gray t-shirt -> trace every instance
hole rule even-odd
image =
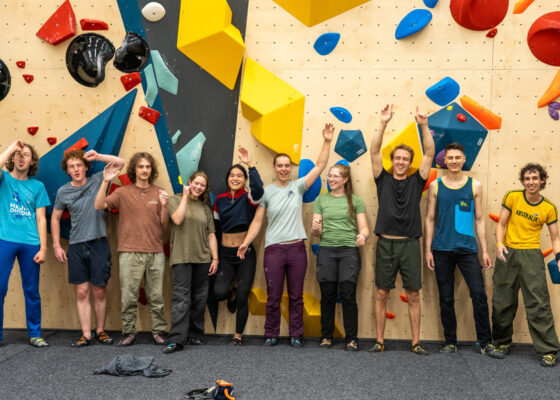
[[[95,210],[94,205],[96,196],[103,179],[103,171],[101,171],[87,178],[86,184],[80,187],[75,187],[69,182],[58,189],[55,202],[54,208],[58,210],[66,210],[70,213],[71,225],[70,238],[69,243],[71,244],[84,242],[106,236],[106,225],[104,211],[100,210]]]
[[[282,187],[275,184],[271,184],[266,187],[264,193],[260,206],[266,209],[268,224],[265,237],[265,247],[275,244],[300,239],[307,239],[306,233],[303,226],[302,213],[303,194],[306,192],[305,176],[295,181],[290,181],[288,185]]]

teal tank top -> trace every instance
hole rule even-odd
[[[469,177],[466,183],[461,188],[455,189],[451,189],[444,184],[441,178],[436,179],[438,188],[436,201],[437,219],[435,238],[432,244],[432,250],[443,251],[451,251],[478,252],[478,246],[475,235],[474,228],[475,221],[474,204],[474,196],[471,177]]]

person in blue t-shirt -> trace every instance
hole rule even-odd
[[[9,279],[16,256],[19,265],[25,300],[27,326],[30,344],[36,347],[45,347],[49,345],[41,335],[41,301],[39,291],[39,264],[45,263],[47,247],[47,229],[46,208],[50,203],[46,190],[43,183],[30,177],[37,173],[39,157],[32,146],[17,140],[10,145],[0,156],[0,259],[2,263],[0,267],[0,344],[3,339],[3,313],[4,301],[7,291]],[[5,166],[7,171],[1,170]]]

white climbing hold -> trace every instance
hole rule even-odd
[[[160,3],[156,2],[149,2],[143,7],[142,11],[142,15],[148,20],[152,22],[156,22],[160,20],[164,17],[166,12],[164,7]]]

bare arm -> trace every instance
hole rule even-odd
[[[386,105],[381,112],[381,118],[380,125],[375,133],[373,134],[370,145],[370,153],[373,175],[375,179],[381,174],[383,167],[381,148],[383,137],[384,132],[388,123],[391,119],[393,115],[393,104],[389,105]]]
[[[432,136],[428,126],[428,118],[427,113],[419,112],[418,108],[417,106],[416,111],[415,121],[420,125],[422,132],[423,139],[424,155],[420,164],[419,171],[420,174],[423,179],[428,179],[434,157],[435,157],[435,144]]]
[[[159,199],[162,206],[160,218],[160,221],[163,227],[163,228],[167,228],[169,222],[169,218],[167,206],[168,202],[169,195],[168,194],[165,190],[160,189],[159,192]]]
[[[496,234],[497,248],[497,255],[499,259],[505,262],[506,261],[505,256],[508,252],[503,242],[505,238],[505,234],[507,223],[511,214],[511,212],[506,208],[502,206],[498,223],[497,224],[495,234]]]
[[[433,255],[431,249],[431,245],[432,245],[435,226],[435,219],[437,199],[437,181],[433,181],[429,186],[428,193],[428,202],[427,211],[425,219],[425,227],[424,236],[425,254],[426,264],[430,270],[434,270],[435,266]]]
[[[177,208],[173,214],[171,214],[171,219],[175,225],[180,225],[183,223],[186,213],[186,209],[188,204],[190,191],[190,186],[183,185],[183,195]]]
[[[66,253],[64,249],[62,249],[60,242],[60,222],[63,211],[58,209],[54,208],[52,213],[51,220],[51,233],[53,244],[53,248],[55,257],[58,261],[62,263],[66,261],[67,259]]]
[[[102,210],[107,208],[107,204],[105,202],[108,184],[115,178],[122,167],[110,163],[105,166],[103,173],[103,180],[101,184],[95,199],[94,206],[96,210]]]
[[[327,123],[322,131],[324,140],[322,148],[315,166],[305,177],[306,188],[309,188],[317,179],[325,168],[328,162],[330,147],[334,133],[334,125]]]
[[[560,254],[560,237],[559,235],[558,222],[548,225],[549,232],[553,248],[555,255],[556,255]]]
[[[358,231],[356,240],[356,244],[357,246],[361,246],[365,245],[370,233],[367,221],[367,218],[366,213],[361,213],[356,215],[356,219]]]
[[[108,164],[112,163],[114,167],[119,169],[119,172],[124,166],[125,160],[116,156],[96,153],[98,152],[94,150],[90,150],[84,154],[84,158],[89,161],[99,161]]]
[[[216,236],[214,232],[208,234],[208,240],[211,252],[212,260],[209,271],[208,275],[212,275],[216,273],[217,271],[219,259],[218,258],[218,244]]]
[[[37,264],[41,264],[46,261],[47,241],[47,228],[46,207],[42,207],[37,209],[36,210],[36,219],[37,225],[40,241],[40,249],[33,259]]]
[[[239,258],[244,259],[246,250],[256,237],[260,231],[264,218],[265,208],[258,206],[255,215],[248,230],[247,235],[243,243],[239,246],[237,254]]]
[[[2,170],[6,164],[17,150],[23,150],[24,146],[22,141],[18,140],[14,142],[4,150],[5,151],[0,154],[0,177],[2,173]]]
[[[475,228],[482,254],[483,265],[484,269],[488,269],[492,267],[492,263],[488,253],[486,238],[486,226],[485,215],[483,211],[482,201],[483,197],[483,190],[482,185],[478,181],[473,179],[474,196],[475,212]]]

